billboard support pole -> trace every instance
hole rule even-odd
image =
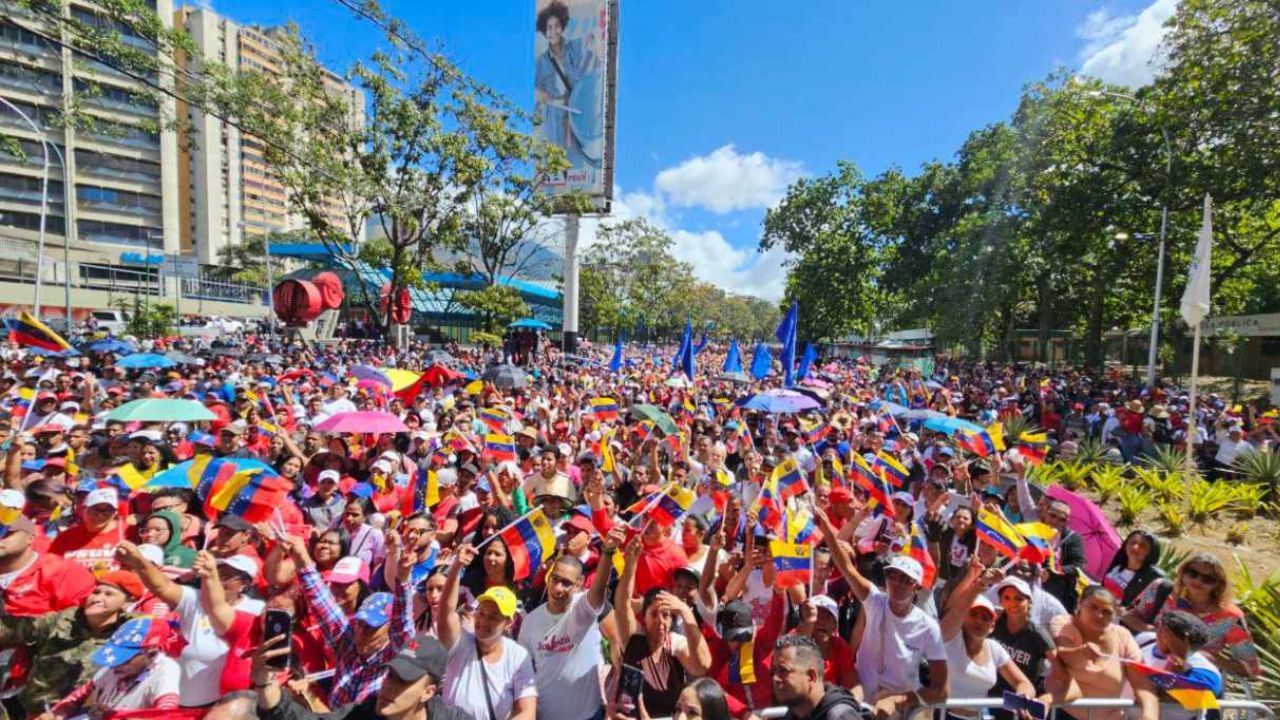
[[[563,314],[562,325],[563,329],[562,346],[565,353],[575,353],[577,348],[579,312],[579,261],[577,255],[577,249],[579,238],[580,216],[576,214],[565,215],[565,238],[563,300]]]
[[[615,152],[619,27],[620,13],[618,0],[609,0],[608,5],[609,15],[607,33],[607,43],[608,63],[606,71],[605,151],[603,156],[604,182],[604,194],[602,212],[606,215],[610,213],[615,171]]]

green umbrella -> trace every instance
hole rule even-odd
[[[674,419],[667,413],[656,406],[643,404],[630,407],[633,418],[652,421],[659,432],[666,436],[674,435],[679,432]]]
[[[106,420],[157,422],[195,422],[216,420],[217,416],[197,401],[182,399],[141,399],[126,403],[112,411],[106,416]]]

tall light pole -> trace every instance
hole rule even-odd
[[[37,253],[37,265],[33,301],[33,315],[38,319],[41,313],[41,296],[48,198],[49,166],[49,153],[51,145],[45,133],[28,115],[7,99],[0,97],[0,102],[19,116],[38,136],[43,148],[42,196],[39,223]],[[64,172],[64,193],[67,179]],[[67,321],[69,330],[70,317],[68,315]]]
[[[1159,235],[1157,270],[1149,344],[1146,383],[1148,387],[1153,387],[1155,383],[1163,276],[1163,269],[1166,246],[1167,218],[1168,214],[1168,197],[1172,181],[1172,157],[1171,144],[1167,128],[1161,124],[1159,128],[1162,136],[1166,162],[1166,185],[1162,194],[1161,225]],[[1131,102],[1148,112],[1152,112],[1149,105],[1142,99],[1130,94],[1101,90],[1091,90],[1084,94],[1094,97],[1111,97]]]

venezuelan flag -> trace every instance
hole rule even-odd
[[[514,580],[519,581],[534,574],[551,558],[556,546],[555,535],[544,513],[540,508],[536,508],[501,531],[498,535],[507,548],[515,569]]]
[[[987,431],[973,431],[959,430],[955,436],[956,444],[963,449],[967,450],[981,457],[986,457],[996,452],[995,443]]]
[[[697,497],[693,491],[671,484],[662,494],[648,512],[649,517],[663,527],[670,527],[679,521],[692,505]]]
[[[5,318],[4,323],[9,331],[9,339],[20,346],[38,348],[54,352],[59,352],[72,349],[71,344],[36,318],[25,311],[19,313],[18,318]]]
[[[1003,424],[997,421],[988,426],[986,429],[987,436],[991,441],[996,452],[1003,452],[1006,448],[1006,444],[1004,438],[1004,429]]]
[[[786,538],[789,543],[816,543],[816,528],[812,514],[806,509],[801,508],[796,513],[788,513]]]
[[[685,455],[683,441],[683,433],[673,435],[669,435],[663,438],[662,442],[677,459],[684,459]]]
[[[806,437],[808,444],[815,444],[825,441],[830,430],[830,426],[827,422],[822,422],[807,431]]]
[[[1163,691],[1178,703],[1183,709],[1194,710],[1217,709],[1219,705],[1214,688],[1207,683],[1201,682],[1188,677],[1163,670],[1136,661],[1122,661],[1148,678],[1154,686]]]
[[[274,436],[280,434],[280,427],[274,423],[263,420],[259,420],[257,424],[258,429],[270,436]]]
[[[592,412],[596,418],[602,421],[607,421],[616,420],[619,415],[619,410],[617,402],[613,398],[605,397],[593,398],[590,402]]]
[[[427,511],[440,502],[437,476],[435,470],[420,469],[413,485],[412,492],[404,494],[404,501],[402,511],[403,516],[407,517],[415,513]]]
[[[889,517],[895,517],[895,513],[893,508],[887,483],[882,476],[859,455],[855,454],[850,472],[850,476],[854,483],[863,488],[868,492],[871,498],[883,511]]]
[[[511,435],[499,434],[489,434],[485,436],[485,452],[498,461],[514,460],[517,454],[515,442]]]
[[[809,487],[803,473],[793,457],[789,456],[776,466],[772,475],[772,480],[777,491],[779,499],[784,502],[790,498],[809,492]]]
[[[782,505],[777,496],[777,490],[771,478],[763,484],[760,492],[752,506],[757,510],[757,519],[760,524],[776,534],[783,526],[783,516]]]
[[[882,450],[877,453],[875,463],[875,467],[881,470],[886,479],[896,488],[901,489],[909,476],[909,471],[896,458]]]
[[[206,516],[213,517],[218,513],[236,514],[252,524],[268,520],[286,500],[290,485],[288,481],[277,475],[268,475],[257,469],[238,471],[226,480],[214,484],[205,502]]]
[[[791,543],[774,540],[770,542],[770,549],[773,560],[777,587],[787,588],[808,582],[812,567],[812,546],[807,543]]]
[[[484,425],[494,432],[501,432],[505,427],[510,418],[509,413],[502,409],[498,408],[482,408],[479,414],[479,418]]]
[[[936,580],[937,568],[928,550],[926,542],[920,533],[918,524],[912,523],[909,541],[904,547],[902,552],[917,561],[923,567],[922,586],[926,588],[931,588]]]
[[[616,463],[611,446],[614,433],[612,431],[605,434],[600,443],[601,469],[603,473],[617,475]]]
[[[1033,563],[1039,564],[1054,557],[1053,545],[1058,535],[1056,530],[1042,522],[1029,522],[1014,525],[1015,530],[1023,537],[1027,544],[1020,553],[1021,557]]]
[[[731,490],[733,482],[731,477],[727,471],[722,468],[718,468],[714,473],[710,483],[710,495],[718,513],[723,513],[727,505],[731,495]]]
[[[990,545],[1001,554],[1009,558],[1017,557],[1027,544],[1025,540],[1015,527],[1003,517],[984,509],[979,509],[977,521],[975,527],[978,539]]]
[[[655,424],[651,421],[645,420],[637,424],[634,430],[637,439],[641,444],[648,439],[652,434],[655,428]]]

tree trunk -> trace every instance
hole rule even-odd
[[[1090,302],[1085,341],[1085,367],[1093,370],[1100,370],[1103,366],[1103,358],[1102,345],[1107,279],[1100,267],[1095,269]]]
[[[1036,278],[1037,292],[1038,320],[1038,331],[1037,335],[1040,359],[1048,366],[1051,362],[1051,355],[1049,346],[1052,317],[1052,308],[1051,291],[1048,272],[1043,272]]]

